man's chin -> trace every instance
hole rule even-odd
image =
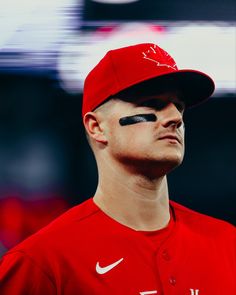
[[[136,165],[133,161],[131,170],[132,169],[136,170],[136,174],[137,173],[144,175],[144,176],[152,178],[152,179],[167,175],[169,173],[179,166],[181,165],[183,159],[182,158],[174,157],[173,158],[157,159],[150,159],[140,160],[136,162]]]
[[[182,161],[183,160],[177,160],[176,158],[176,160],[161,162],[157,162],[155,166],[152,170],[153,170],[153,174],[157,176],[157,177],[164,176],[168,174],[175,169],[181,165]]]

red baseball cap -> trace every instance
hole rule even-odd
[[[183,69],[179,70],[173,58],[165,51],[157,45],[150,43],[144,43],[112,50],[108,51],[104,57],[100,61],[92,70],[85,79],[84,88],[82,112],[83,117],[88,112],[94,110],[108,99],[115,95],[120,93],[124,97],[138,97],[148,95],[155,95],[163,91],[174,89],[181,92],[181,99],[183,99],[187,107],[191,107],[204,101],[211,96],[214,91],[215,87],[213,80],[207,75],[199,71],[188,69]]]

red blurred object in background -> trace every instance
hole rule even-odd
[[[45,198],[45,196],[41,199],[25,200],[21,198],[17,197],[9,197],[0,199],[0,243],[3,249],[7,250],[11,248],[23,240],[49,223],[58,216],[67,210],[69,207],[68,203],[61,197],[55,197]]]

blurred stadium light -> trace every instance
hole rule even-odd
[[[19,192],[21,189],[23,197],[27,196],[26,192],[32,196],[34,194],[41,194],[41,198],[45,193],[45,198],[48,192],[52,192],[60,188],[64,182],[62,181],[66,179],[65,173],[66,169],[64,164],[66,161],[65,157],[66,153],[63,153],[62,147],[62,143],[54,138],[53,139],[53,134],[47,135],[31,134],[22,138],[21,138],[11,146],[9,145],[5,156],[8,157],[8,165],[6,165],[6,174],[9,181],[10,179],[9,187],[17,187]]]
[[[20,69],[31,70],[44,70],[51,69],[55,63],[58,50],[58,46],[62,43],[67,34],[78,27],[78,22],[81,0],[52,0],[48,1],[34,0],[21,0],[23,1],[10,0],[6,1],[0,0],[0,70],[15,71]]]

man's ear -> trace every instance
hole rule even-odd
[[[98,115],[97,113],[93,112],[89,112],[85,114],[83,119],[84,125],[89,136],[97,142],[103,143],[107,143],[107,140],[104,134],[104,131],[99,120]]]

